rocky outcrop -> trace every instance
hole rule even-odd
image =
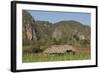
[[[56,40],[57,41],[58,41],[62,38],[62,34],[63,35],[61,30],[57,28],[56,27],[52,34],[52,38]]]
[[[22,17],[23,21],[23,30],[22,28],[23,32],[23,37],[24,39],[33,40],[37,40],[35,29],[34,24],[35,26],[35,21],[33,17],[32,19],[32,16],[26,11],[24,9],[22,15],[24,16]]]

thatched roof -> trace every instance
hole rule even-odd
[[[74,51],[75,50],[72,46],[68,45],[52,45],[52,46],[48,48],[43,52],[46,53],[64,53],[68,50],[73,50]]]

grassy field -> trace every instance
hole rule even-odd
[[[89,54],[79,54],[73,55],[71,54],[67,55],[69,54],[63,55],[58,56],[60,55],[54,55],[44,56],[38,57],[40,56],[36,57],[35,57],[31,54],[27,55],[23,55],[23,60],[22,58],[23,63],[37,62],[41,62],[52,61],[63,61],[67,60],[65,61],[74,60],[83,60],[90,59],[91,58]]]

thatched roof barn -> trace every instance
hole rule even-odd
[[[71,52],[75,52],[75,50],[72,46],[68,45],[52,45],[52,46],[48,48],[43,52],[46,53],[50,54],[55,53],[67,53],[68,51]]]

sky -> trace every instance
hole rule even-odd
[[[70,20],[74,20],[79,22],[85,25],[90,25],[91,23],[91,14],[90,13],[86,13],[72,12],[62,12],[48,11],[40,11],[32,10],[30,11],[29,9],[28,11],[36,21],[39,20],[44,21],[48,21],[52,23],[55,23],[60,21],[64,21],[67,20],[65,21]]]

